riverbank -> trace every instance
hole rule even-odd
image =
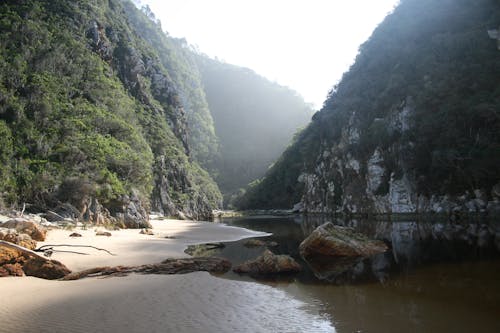
[[[101,279],[91,278],[75,281],[50,281],[29,277],[13,278],[1,278],[0,291],[3,300],[0,309],[0,332],[202,332],[238,332],[301,331],[334,332],[333,326],[326,320],[322,319],[312,307],[290,296],[286,292],[253,282],[232,281],[215,278],[204,271],[182,275],[137,275]],[[139,229],[111,231],[112,236],[95,236],[95,229],[81,230],[51,230],[45,242],[38,242],[39,246],[50,244],[84,244],[104,248],[117,256],[100,251],[80,249],[90,255],[80,255],[68,253],[53,253],[52,258],[62,262],[73,271],[104,265],[138,265],[158,262],[169,257],[188,257],[183,251],[188,245],[211,242],[230,241],[267,235],[246,229],[211,223],[169,220],[152,220],[154,235],[139,234]],[[71,232],[79,232],[83,237],[69,238]]]
[[[62,250],[73,250],[87,253],[90,255],[78,255],[71,253],[54,253],[51,258],[63,262],[71,271],[78,271],[99,266],[113,266],[122,265],[131,266],[157,263],[167,258],[176,258],[189,257],[184,251],[188,245],[212,242],[225,241],[234,241],[245,238],[264,236],[269,234],[261,232],[255,232],[248,229],[228,226],[214,223],[174,220],[151,220],[153,235],[143,234],[137,229],[124,229],[108,231],[112,236],[96,236],[96,228],[71,230],[57,229],[51,230],[44,242],[38,242],[38,247],[52,244],[89,245],[105,249],[114,254],[113,256],[103,251],[83,248],[58,248]],[[82,237],[68,237],[72,232],[77,232]]]

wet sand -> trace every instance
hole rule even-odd
[[[162,276],[154,275],[134,275],[101,279],[93,278],[76,281],[49,281],[30,277],[16,278],[4,278],[0,280],[0,332],[189,332],[335,332],[330,322],[318,315],[318,309],[294,298],[281,290],[253,282],[233,281],[218,278],[204,272],[190,274]],[[112,231],[112,237],[95,236],[94,230],[79,231],[84,236],[72,239],[68,237],[71,231],[61,230],[52,230],[45,244],[86,244],[104,248],[118,255],[114,256],[93,250],[80,250],[92,254],[88,256],[54,253],[53,258],[61,260],[73,271],[103,265],[132,265],[158,262],[168,257],[187,256],[183,251],[187,245],[207,242],[226,241],[266,235],[244,229],[208,223],[167,220],[153,222],[155,236],[138,235],[139,230]]]

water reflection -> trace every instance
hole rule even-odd
[[[500,277],[500,262],[470,262],[459,264],[439,264],[418,268],[408,274],[401,274],[383,283],[374,283],[351,285],[311,284],[294,283],[280,288],[299,298],[308,296],[321,301],[324,312],[331,316],[337,332],[498,332],[500,328],[499,315],[500,286],[498,282]]]
[[[338,332],[500,332],[500,262],[498,254],[500,231],[496,222],[479,219],[467,219],[451,222],[445,219],[424,219],[415,217],[400,219],[334,219],[335,224],[348,226],[373,238],[384,240],[391,247],[387,253],[375,257],[364,267],[376,278],[370,281],[364,280],[360,283],[337,285],[319,281],[311,270],[306,270],[285,283],[272,284],[308,303],[320,305],[324,317],[329,318]],[[244,218],[225,220],[225,223],[274,234],[267,239],[280,243],[271,249],[278,254],[289,254],[306,267],[298,252],[298,246],[316,227],[331,219],[321,216],[304,218],[290,217]],[[237,264],[256,257],[263,252],[263,248],[245,248],[241,241],[227,244],[219,253]],[[225,278],[236,279],[251,279],[230,273]]]

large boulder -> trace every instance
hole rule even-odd
[[[13,276],[23,276],[24,274],[22,268],[22,263],[25,259],[20,252],[14,249],[4,246],[0,245],[0,277]]]
[[[300,245],[299,249],[301,256],[308,264],[317,278],[333,282],[350,282],[361,278],[366,277],[367,273],[374,274],[370,270],[371,265],[370,261],[375,258],[379,258],[388,248],[384,242],[377,240],[368,239],[365,235],[355,232],[352,228],[337,226],[330,222],[328,222],[316,228]]]
[[[345,257],[368,257],[385,252],[388,248],[383,241],[369,239],[363,234],[355,232],[353,228],[337,226],[330,222],[328,222],[316,228],[300,245],[299,249],[301,256],[305,259],[319,255],[342,258]]]
[[[234,268],[233,271],[239,273],[247,273],[253,276],[264,276],[300,272],[302,267],[291,257],[287,255],[276,255],[267,249],[263,254],[254,260],[247,261],[244,263]]]
[[[61,278],[67,275],[71,272],[66,266],[58,261],[54,260],[42,260],[38,258],[28,258],[24,263],[22,267],[24,272],[28,276],[32,276],[40,278],[52,280]]]
[[[44,241],[46,237],[47,230],[42,226],[33,221],[28,220],[23,218],[15,218],[0,224],[0,227],[3,228],[15,229],[17,232],[29,235],[33,240],[40,241]]]
[[[0,266],[7,264],[10,264],[15,263],[19,260],[22,259],[22,254],[17,251],[13,249],[8,248],[1,245],[0,246]]]

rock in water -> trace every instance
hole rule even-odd
[[[335,257],[369,257],[379,253],[385,252],[388,248],[383,241],[375,240],[370,240],[365,235],[355,232],[352,228],[337,226],[330,222],[328,222],[316,228],[300,245],[299,248],[301,256],[305,259],[319,255]]]
[[[264,247],[262,246],[274,247],[278,246],[278,243],[274,241],[265,241],[258,239],[248,239],[244,244],[245,247]]]
[[[376,255],[384,253],[388,248],[384,242],[377,240],[368,239],[365,235],[355,232],[352,228],[337,226],[330,222],[328,222],[316,228],[300,245],[299,250],[301,255],[311,268],[316,277],[320,279],[335,282],[356,280],[366,274],[366,267],[370,266],[365,264],[365,260],[375,257]]]
[[[33,240],[40,241],[44,241],[47,233],[46,229],[40,225],[32,221],[27,220],[23,218],[16,218],[11,220],[10,220],[0,224],[0,227],[16,229],[19,233],[23,233],[29,235]]]
[[[278,274],[295,273],[301,271],[301,266],[291,257],[287,255],[276,255],[267,249],[261,256],[254,260],[248,261],[234,268],[233,271],[239,273],[247,273],[253,276],[259,277],[260,276],[266,276]]]

